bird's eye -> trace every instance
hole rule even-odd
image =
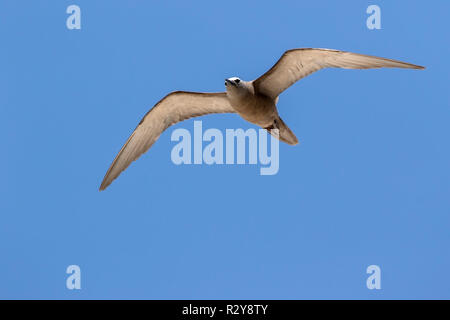
[[[234,80],[236,84],[239,84],[240,83],[240,79],[236,79]]]

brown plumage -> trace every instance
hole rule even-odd
[[[320,69],[329,68],[361,69],[378,68],[395,68],[424,69],[424,67],[400,61],[336,50],[324,49],[305,48],[286,51],[273,67],[256,80],[252,81],[244,81],[235,77],[225,80],[226,92],[214,93],[202,93],[178,91],[170,93],[156,104],[144,117],[121,149],[108,170],[100,186],[101,191],[110,185],[113,180],[135,160],[152,146],[164,130],[176,123],[186,119],[212,113],[237,113],[246,120],[268,130],[272,134],[284,142],[293,145],[298,143],[297,138],[278,115],[276,104],[281,93],[297,81]]]

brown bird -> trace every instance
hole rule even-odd
[[[225,79],[226,92],[214,93],[207,93],[176,91],[169,94],[161,100],[145,115],[119,152],[109,168],[103,180],[99,189],[103,190],[110,185],[113,180],[135,160],[152,146],[164,130],[176,123],[187,119],[213,113],[237,113],[246,120],[268,130],[271,134],[288,144],[293,145],[298,143],[297,138],[279,116],[276,105],[279,95],[297,81],[320,69],[327,68],[361,69],[380,68],[395,68],[424,69],[424,67],[404,62],[378,57],[328,49],[308,48],[287,50],[273,67],[256,80],[250,81],[244,81],[236,77]]]

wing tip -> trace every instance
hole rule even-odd
[[[422,70],[427,69],[423,66],[417,65],[405,62],[402,62],[402,66],[398,66],[401,68],[411,69]]]
[[[102,191],[103,191],[111,184],[114,179],[109,179],[108,175],[106,175],[103,180],[98,190],[101,192]]]
[[[98,190],[100,192],[105,190],[109,184],[107,184],[104,182],[103,181]]]
[[[404,68],[415,69],[419,70],[423,70],[427,68],[426,67],[419,65],[414,64],[406,62],[393,60],[393,61],[402,63],[404,66]]]

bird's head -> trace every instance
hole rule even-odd
[[[225,79],[225,86],[228,94],[230,95],[237,96],[241,96],[247,94],[248,90],[246,82],[237,77],[230,77],[232,78]]]
[[[231,85],[232,86],[237,86],[241,83],[241,79],[237,77],[230,77],[232,78],[225,79],[225,86]]]

